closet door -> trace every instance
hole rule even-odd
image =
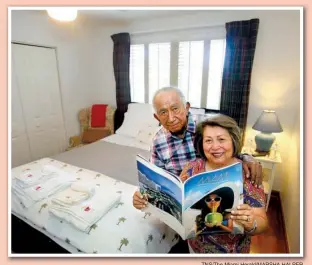
[[[56,55],[55,49],[51,48],[42,47],[17,44],[12,44],[12,64],[14,61],[19,92],[27,134],[29,142],[29,147],[32,161],[44,157],[48,157],[64,151],[66,141],[60,92],[58,74]]]
[[[29,143],[23,113],[19,92],[17,85],[16,74],[14,65],[12,62],[11,73],[12,74],[11,81],[11,163],[13,167],[30,162],[32,158],[30,151]]]

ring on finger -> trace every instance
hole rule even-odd
[[[250,222],[250,216],[248,214],[247,219],[247,221]]]

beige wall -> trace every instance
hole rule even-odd
[[[292,253],[300,253],[300,194],[300,179],[304,176],[300,176],[300,163],[301,159],[303,159],[300,155],[300,113],[298,108],[296,115],[296,122],[293,128],[288,146],[288,160],[283,162],[283,184],[281,193],[282,205],[284,213],[286,229],[290,251]]]

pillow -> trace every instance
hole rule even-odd
[[[136,111],[140,111],[149,112],[153,113],[153,108],[152,104],[146,103],[132,103],[128,104],[128,112]]]
[[[107,105],[105,104],[93,104],[90,111],[90,120],[89,118],[90,123],[90,127],[94,127],[92,128],[99,127],[105,127],[106,125],[106,115]]]
[[[95,129],[89,128],[90,129],[86,129],[83,133],[82,139],[82,143],[87,144],[92,143],[110,135],[110,130],[106,128],[99,129]]]
[[[139,119],[132,119],[129,116],[128,112],[126,112],[124,116],[124,120],[121,126],[117,129],[115,133],[121,135],[127,136],[135,138],[137,136],[139,129],[140,124],[139,123]]]
[[[124,120],[121,126],[116,130],[116,134],[136,138],[140,130],[145,128],[150,125],[154,127],[154,128],[158,126],[159,126],[159,122],[154,118],[153,113],[153,109],[151,104],[141,103],[130,103],[128,106],[128,111],[125,113]]]
[[[129,118],[137,120],[139,116],[140,122],[141,122],[153,124],[157,125],[159,123],[158,122],[154,117],[154,112],[153,108],[151,104],[141,103],[130,103],[128,106],[128,110],[127,112],[129,116]]]
[[[145,125],[145,126],[140,129],[137,135],[136,140],[142,143],[149,144],[147,145],[152,145],[153,138],[157,132],[160,128],[159,126],[155,126],[148,124]]]

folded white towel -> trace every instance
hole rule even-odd
[[[27,169],[23,171],[23,172],[16,176],[14,176],[15,180],[15,184],[19,186],[21,188],[27,188],[38,184],[44,181],[57,176],[58,174],[58,169],[50,165],[45,165],[41,168],[37,169]]]
[[[33,186],[26,188],[22,188],[16,183],[17,179],[13,179],[12,184],[12,192],[17,196],[20,201],[24,206],[24,207],[28,208],[37,202],[48,197],[57,192],[70,186],[72,182],[76,181],[75,177],[59,169],[55,168],[54,171],[54,177],[43,181]]]
[[[83,232],[88,233],[94,224],[100,220],[106,213],[120,201],[121,196],[119,193],[111,192],[107,193],[106,191],[103,197],[103,193],[97,190],[94,195],[89,199],[80,204],[67,207],[52,203],[49,208],[49,212],[61,219],[66,221],[75,227]]]
[[[95,187],[95,185],[88,182],[75,182],[68,188],[58,193],[54,196],[51,198],[51,202],[57,204],[61,206],[65,206],[66,207],[78,204],[90,198],[94,195]]]

